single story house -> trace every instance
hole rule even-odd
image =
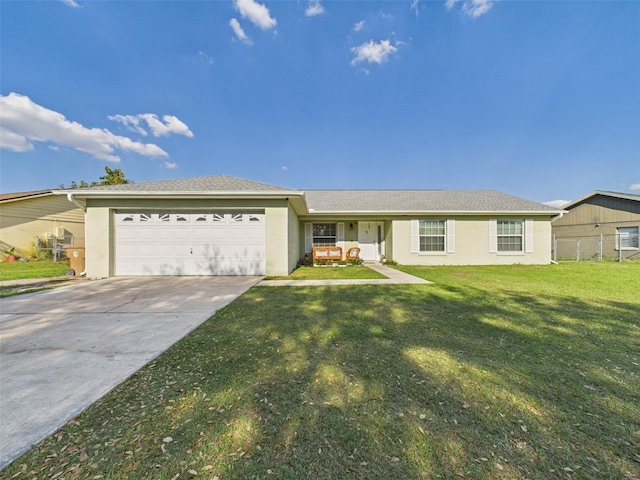
[[[38,242],[41,248],[54,248],[54,245],[70,244],[84,241],[84,211],[63,197],[56,195],[52,189],[26,192],[0,194],[0,248],[3,253],[13,249],[17,255],[26,256],[30,254]]]
[[[640,195],[597,190],[562,207],[566,212],[563,216],[552,220],[552,233],[556,243],[558,257],[569,255],[573,256],[576,247],[581,245],[583,258],[591,253],[595,256],[616,258],[620,256],[640,258],[639,241],[640,219]]]
[[[295,190],[223,175],[58,191],[86,211],[86,271],[89,278],[136,275],[286,275],[316,246],[360,247],[360,257],[367,261],[379,261],[382,255],[403,264],[441,265],[502,264],[548,264],[551,260],[551,221],[561,210],[495,191],[405,190]]]

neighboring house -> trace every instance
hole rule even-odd
[[[584,258],[587,247],[599,252],[591,252],[593,256],[608,257],[638,257],[639,249],[640,205],[640,195],[603,191],[595,191],[563,207],[567,212],[561,217],[555,219],[552,223],[552,233],[558,244],[558,256],[563,256],[563,251],[573,255],[573,250],[582,243],[582,254]]]
[[[551,259],[551,221],[561,210],[495,191],[399,190],[323,190],[301,191],[220,175],[216,176],[60,191],[72,201],[86,205],[86,267],[89,278],[130,275],[282,275],[290,273],[304,256],[310,254],[313,246],[335,245],[344,247],[359,246],[363,260],[379,261],[382,255],[403,264],[443,265],[492,264],[549,264]]]
[[[82,209],[70,202],[65,198],[55,194],[54,190],[40,190],[40,191],[0,194],[0,247],[4,253],[14,247],[16,254],[23,256],[32,252],[36,241],[45,248],[52,248],[54,238],[56,243],[77,243],[84,240],[84,213]]]

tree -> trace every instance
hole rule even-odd
[[[113,185],[128,184],[133,182],[127,179],[126,179],[123,171],[119,168],[111,169],[107,166],[105,166],[106,175],[100,177],[100,182],[96,185],[102,186],[109,185]]]
[[[116,185],[133,183],[133,181],[126,178],[124,172],[119,168],[112,169],[105,165],[105,175],[100,177],[99,181],[93,181],[89,183],[83,180],[79,182],[73,181],[71,183],[71,189],[99,186]],[[60,185],[60,188],[65,188],[65,185]]]

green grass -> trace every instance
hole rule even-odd
[[[25,262],[17,261],[15,262],[0,262],[0,281],[5,281],[22,279],[41,278],[47,278],[60,276],[64,276],[69,268],[68,263],[64,262],[38,261],[33,261]]]
[[[341,279],[383,279],[387,277],[371,269],[364,266],[329,267],[324,267],[302,266],[293,271],[290,275],[279,277],[266,277],[270,280],[311,280],[326,279],[330,280]]]
[[[541,267],[405,267],[401,269],[437,283],[429,285],[369,285],[342,287],[255,287],[4,471],[3,478],[89,478],[348,479],[638,479],[640,462],[640,264],[573,264]]]

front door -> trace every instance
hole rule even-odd
[[[360,257],[366,261],[379,261],[381,253],[382,234],[383,226],[382,222],[368,221],[358,221],[358,240],[360,251]]]

